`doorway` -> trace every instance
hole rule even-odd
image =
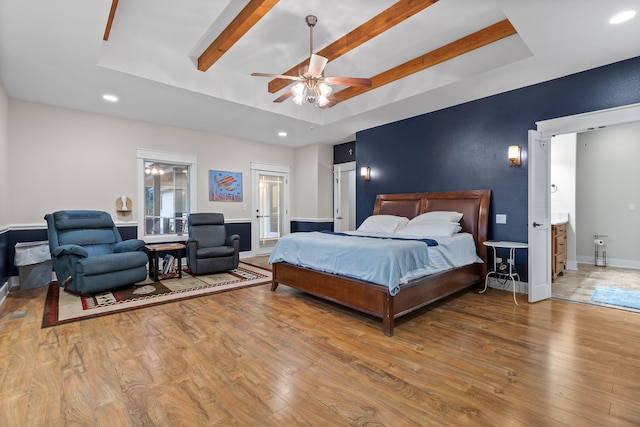
[[[270,254],[273,248],[280,238],[289,232],[289,168],[285,166],[280,166],[251,163],[252,175],[252,247],[254,255],[265,255]]]
[[[529,149],[529,226],[529,279],[536,277],[540,278],[540,283],[536,282],[536,286],[542,284],[548,287],[548,295],[551,296],[550,257],[550,245],[544,243],[550,241],[550,235],[545,239],[531,239],[532,235],[540,224],[536,222],[535,209],[544,210],[542,217],[550,218],[551,214],[549,202],[544,206],[540,206],[536,201],[536,189],[545,188],[546,195],[542,199],[548,202],[550,198],[551,188],[549,180],[549,166],[550,158],[547,150],[545,155],[533,156],[532,150],[539,146],[543,146],[549,142],[553,136],[565,134],[582,132],[594,129],[633,123],[637,123],[640,116],[640,104],[633,104],[604,110],[537,122],[537,142],[530,140]],[[531,282],[529,289],[531,302]],[[547,223],[545,228],[550,229]]]
[[[355,210],[356,194],[355,190],[356,184],[356,162],[347,162],[349,163],[336,164],[333,171],[334,177],[334,231],[338,232],[355,230],[356,226],[356,217]]]
[[[591,298],[598,287],[640,291],[640,251],[636,237],[640,232],[640,223],[636,208],[638,194],[635,183],[640,182],[640,170],[636,167],[640,156],[640,146],[636,143],[640,135],[640,124],[635,123],[592,130],[575,134],[560,135],[552,139],[551,152],[552,211],[569,211],[569,221],[567,225],[567,269],[553,281],[552,298],[591,304]],[[605,242],[601,245],[595,245],[596,240]]]

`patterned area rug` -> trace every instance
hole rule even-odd
[[[195,276],[183,271],[182,278],[168,279],[155,283],[148,279],[135,285],[88,296],[81,296],[67,292],[58,286],[57,282],[52,282],[49,286],[45,303],[42,324],[42,328],[135,309],[218,293],[235,289],[265,284],[270,282],[272,276],[270,271],[255,265],[248,264],[241,262],[237,269],[224,273],[200,276]]]
[[[614,288],[609,287],[597,286],[591,298],[591,301],[611,305],[636,309],[640,309],[640,291]]]

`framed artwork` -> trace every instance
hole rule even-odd
[[[243,202],[242,181],[242,172],[228,172],[224,171],[210,170],[209,173],[209,201]]]

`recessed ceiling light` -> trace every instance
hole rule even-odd
[[[278,136],[282,137],[286,137],[287,136],[287,132],[285,131],[280,131],[279,133],[278,131]]]
[[[104,100],[110,102],[116,102],[118,101],[118,97],[114,95],[110,94],[104,94],[103,97]]]
[[[624,11],[617,14],[612,17],[609,21],[610,24],[616,24],[624,22],[632,18],[636,15],[636,11],[634,10],[627,10],[629,11]]]

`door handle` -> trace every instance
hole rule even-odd
[[[536,227],[543,226],[543,224],[535,222],[533,222],[533,227]]]

